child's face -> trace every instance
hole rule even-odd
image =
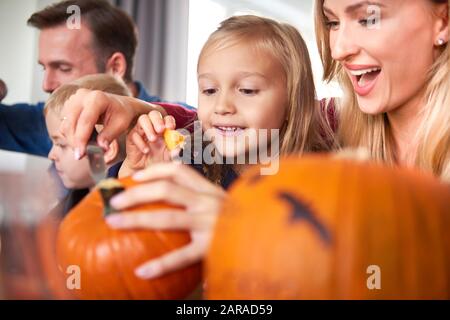
[[[51,138],[53,145],[48,155],[49,160],[54,161],[58,174],[61,178],[65,187],[72,189],[79,189],[88,188],[94,185],[94,183],[90,175],[89,163],[86,157],[80,160],[75,160],[73,149],[68,145],[66,140],[59,132],[59,127],[61,123],[61,119],[54,112],[50,111],[47,114],[46,119],[47,129]]]
[[[250,148],[255,148],[260,140],[245,143],[244,136],[249,135],[251,131],[262,129],[280,129],[285,121],[287,101],[287,91],[283,68],[274,57],[260,50],[255,50],[250,44],[239,43],[219,50],[210,50],[200,58],[198,72],[199,96],[198,116],[204,131],[210,132],[216,147],[221,154],[227,157],[231,157],[248,152]]]

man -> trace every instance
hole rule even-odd
[[[39,39],[39,64],[44,68],[44,78],[42,87],[45,92],[51,93],[61,85],[85,75],[97,73],[109,73],[123,78],[128,87],[135,97],[148,102],[158,102],[162,100],[158,97],[149,95],[140,83],[132,81],[132,73],[137,41],[135,25],[126,13],[102,0],[69,0],[54,4],[32,15],[28,20],[28,24],[40,30]],[[11,106],[0,105],[0,149],[27,153],[46,157],[51,147],[51,143],[47,133],[43,113],[44,101],[36,105],[18,104]],[[163,110],[156,106],[149,106],[149,111],[154,108],[175,116],[178,126],[183,126],[195,118],[195,112],[178,106],[168,105]],[[72,29],[68,27],[67,20],[72,15],[67,13],[67,8],[73,5],[79,6],[81,14],[81,23],[79,29]]]

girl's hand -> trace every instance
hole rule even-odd
[[[115,214],[106,218],[107,223],[113,228],[124,229],[132,229],[136,228],[170,230],[186,230],[190,232],[192,241],[187,245],[156,259],[147,262],[136,269],[136,276],[146,279],[158,277],[200,261],[206,253],[210,243],[214,226],[226,195],[225,191],[212,183],[198,173],[192,168],[176,162],[155,164],[150,170],[140,171],[133,177],[139,181],[145,181],[145,183],[129,189],[113,198],[111,203],[115,209],[122,210],[137,205],[151,202],[164,201],[171,204],[183,207],[185,209],[170,209],[139,213],[131,215]]]
[[[170,116],[163,117],[159,111],[152,111],[148,114],[140,116],[135,126],[127,136],[126,143],[126,158],[121,167],[119,174],[119,178],[129,176],[138,171],[147,168],[151,163],[164,162],[170,161],[173,153],[168,150],[163,138],[163,134],[166,129],[174,130],[176,126],[174,117]],[[173,152],[179,152],[179,149],[175,151]]]

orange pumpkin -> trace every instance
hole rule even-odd
[[[258,169],[252,169],[234,186],[216,226],[216,230],[205,265],[206,279],[206,297],[212,299],[414,299],[418,298],[435,299],[450,299],[450,188],[431,176],[410,170],[389,168],[373,164],[328,158],[324,156],[310,156],[299,159],[293,158],[281,160],[279,173],[274,176],[261,176]]]
[[[70,271],[65,277],[76,275],[77,268],[71,270],[70,266],[79,266],[79,271],[81,288],[73,290],[77,297],[85,299],[180,299],[184,298],[192,292],[200,282],[201,276],[201,269],[199,264],[194,265],[158,278],[149,280],[143,280],[135,276],[135,269],[143,263],[190,243],[190,233],[175,231],[123,230],[114,230],[107,225],[104,219],[104,207],[100,192],[96,188],[81,201],[66,217],[61,224],[57,242],[57,255],[60,268],[64,272]],[[130,214],[134,211],[166,209],[173,207],[162,203],[154,203],[135,207]],[[135,185],[131,178],[120,180],[125,189]],[[76,279],[72,277],[68,281]]]

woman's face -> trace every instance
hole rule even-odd
[[[445,32],[444,20],[439,18],[436,12],[448,12],[445,5],[438,6],[427,0],[385,0],[371,1],[349,0],[324,0],[324,12],[330,33],[330,46],[333,59],[340,62],[351,81],[361,109],[364,113],[373,114],[389,112],[410,104],[419,104],[424,92],[429,71],[439,52],[437,42],[440,37],[448,41],[448,28]]]

